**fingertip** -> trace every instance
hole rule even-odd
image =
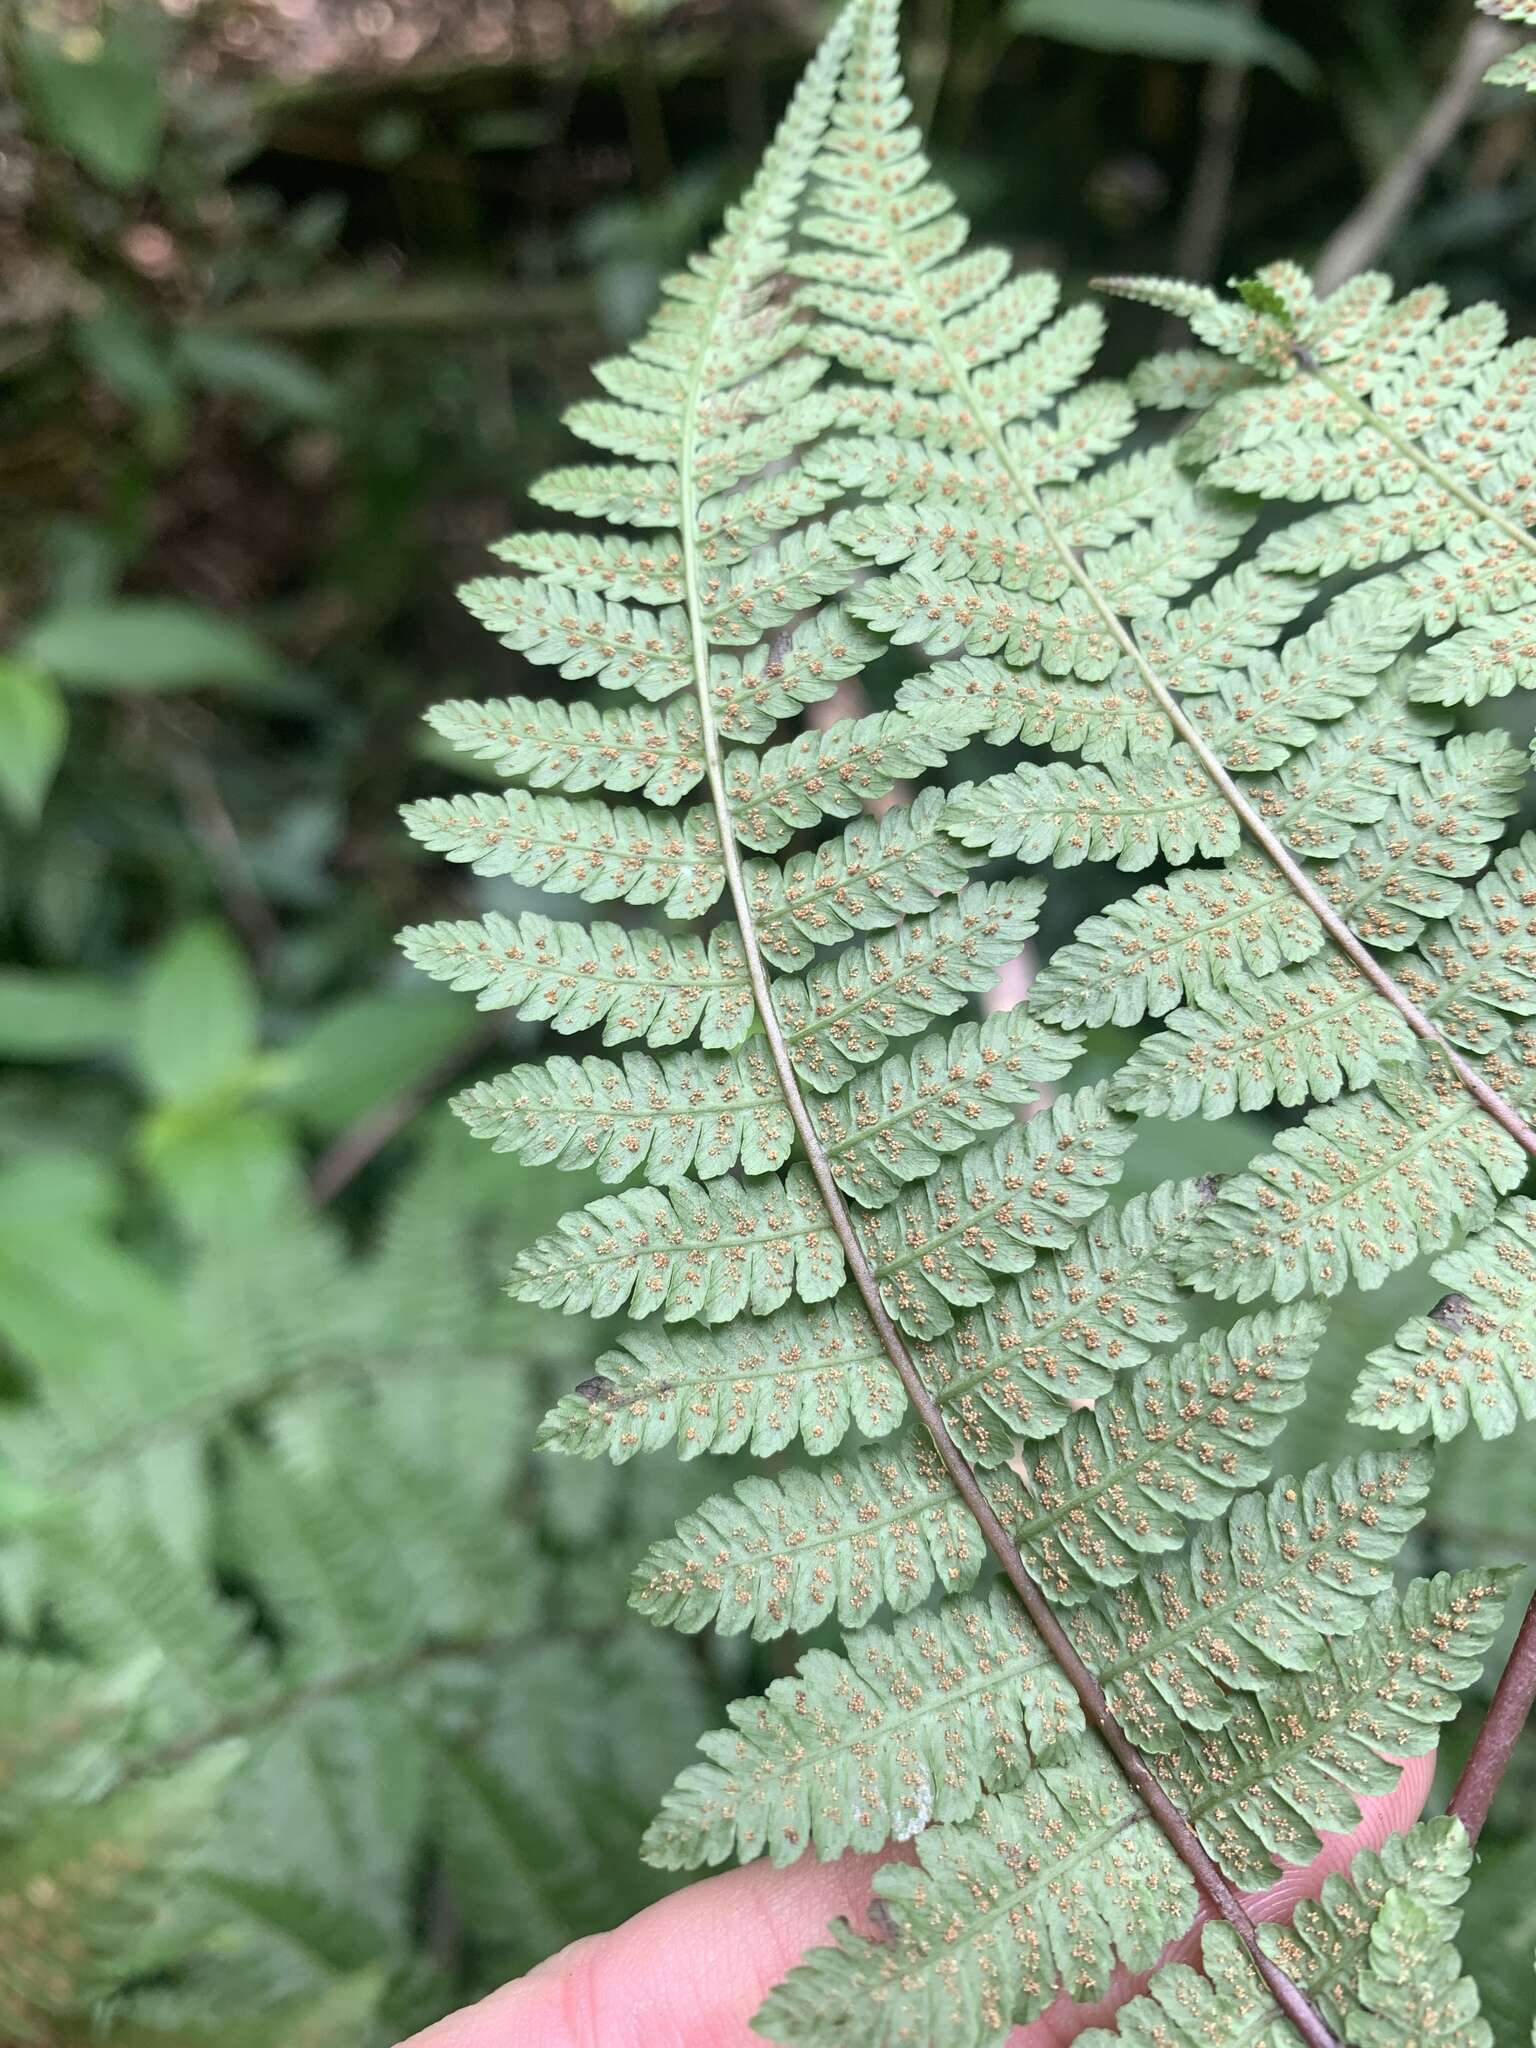
[[[843,1915],[867,1933],[872,1874],[884,1858],[851,1856],[826,1864],[807,1860],[781,1871],[758,1864],[707,1879],[651,1906],[610,1934],[584,1938],[476,2005],[435,2024],[401,2048],[764,2048],[748,2023],[769,1990],[808,1949],[824,1939],[829,1922]]]

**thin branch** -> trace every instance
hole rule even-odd
[[[1517,38],[1500,23],[1478,15],[1468,26],[1453,66],[1403,147],[1368,194],[1326,242],[1315,264],[1314,277],[1319,291],[1329,292],[1376,261],[1418,198],[1430,172],[1463,125],[1487,68],[1516,45]]]
[[[1174,271],[1179,277],[1206,282],[1213,274],[1224,240],[1250,70],[1246,63],[1214,63],[1207,70],[1200,98],[1201,140],[1175,246]],[[1232,12],[1250,20],[1258,14],[1257,0],[1232,0]]]
[[[494,1632],[431,1638],[393,1656],[347,1666],[301,1686],[277,1690],[236,1707],[192,1733],[165,1742],[128,1760],[124,1778],[134,1779],[183,1764],[219,1742],[246,1737],[324,1703],[359,1691],[396,1686],[411,1677],[444,1662],[492,1660],[526,1649],[537,1639],[525,1630],[518,1633]]]
[[[347,1129],[322,1153],[309,1173],[310,1194],[320,1207],[333,1201],[427,1104],[435,1100],[443,1087],[484,1050],[494,1033],[494,1026],[484,1025],[453,1049],[418,1082],[370,1110]]]
[[[1472,1840],[1476,1842],[1536,1698],[1536,1596],[1532,1598],[1488,1712],[1449,1801],[1448,1812],[1459,1820]]]

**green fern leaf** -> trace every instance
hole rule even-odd
[[[793,1129],[765,1047],[754,1042],[739,1052],[721,1055],[684,1051],[657,1061],[644,1054],[627,1054],[621,1063],[590,1056],[581,1061],[555,1056],[473,1085],[453,1100],[454,1111],[474,1134],[532,1164],[550,1163],[573,1170],[592,1168],[604,1182],[620,1182],[641,1171],[649,1183],[663,1186],[686,1178],[713,1179],[739,1166],[747,1173],[765,1173],[785,1165],[792,1147]]]
[[[596,1373],[549,1411],[537,1438],[539,1447],[584,1457],[608,1456],[616,1463],[675,1442],[682,1457],[750,1448],[756,1456],[771,1455],[799,1437],[813,1453],[834,1450],[852,1427],[871,1439],[886,1436],[903,1417],[907,1400],[881,1342],[862,1310],[845,1295],[811,1309],[793,1302],[769,1316],[741,1321],[703,1337],[685,1329],[629,1331],[598,1361]]]
[[[1405,1323],[1391,1343],[1371,1353],[1355,1389],[1351,1419],[1374,1427],[1412,1433],[1428,1427],[1439,1441],[1453,1438],[1471,1423],[1485,1439],[1506,1435],[1520,1422],[1536,1416],[1536,1205],[1516,1197],[1500,1206],[1491,1223],[1454,1251],[1437,1260],[1430,1271],[1449,1290],[1429,1313]]]
[[[909,1839],[932,1823],[968,1819],[979,1804],[983,1784],[1003,1788],[1026,1777],[1030,1761],[1081,1729],[1081,1712],[1014,1599],[996,1591],[989,1598],[952,1599],[885,1632],[873,1628],[849,1638],[844,1656],[814,1649],[803,1655],[795,1675],[774,1681],[764,1698],[736,1702],[730,1710],[731,1729],[702,1737],[705,1762],[684,1769],[645,1837],[644,1855],[663,1869],[690,1869],[735,1855],[744,1863],[762,1854],[780,1866],[812,1852],[824,1860]]]
[[[1057,949],[1036,981],[1030,1000],[1033,1012],[1049,1022],[1070,1027],[1103,1023],[1132,1024],[1145,1015],[1162,1016],[1186,1001],[1202,1005],[1207,996],[1273,973],[1284,964],[1307,960],[1322,946],[1322,930],[1310,911],[1296,899],[1275,889],[1272,869],[1251,855],[1241,855],[1227,869],[1182,871],[1085,921],[1070,945]]]
[[[1392,2048],[1406,2040],[1433,2040],[1450,2048],[1491,2048],[1493,2035],[1480,2014],[1476,1984],[1462,1973],[1460,1961],[1446,1927],[1446,1915],[1403,1890],[1390,1891],[1372,1927],[1368,1960],[1357,1988],[1358,2009],[1351,2013],[1347,2036],[1353,2048]]]
[[[1094,1585],[1116,1586],[1135,1578],[1144,1556],[1178,1548],[1186,1538],[1186,1523],[1207,1520],[1224,1509],[1233,1493],[1262,1479],[1269,1466],[1263,1453],[1283,1428],[1285,1414],[1303,1399],[1305,1378],[1325,1324],[1311,1308],[1256,1316],[1157,1357],[1082,1412],[1069,1417],[1061,1433],[1033,1446],[1019,1461],[1031,1503],[1012,1531],[1036,1578],[1061,1605],[1081,1600]]]
[[[633,1053],[619,1062],[590,1057],[580,1062],[556,1056],[474,1085],[456,1097],[452,1106],[471,1131],[530,1163],[595,1170],[603,1181],[620,1182],[638,1173],[661,1187],[691,1176],[706,1181],[739,1167],[752,1174],[779,1169],[789,1158],[794,1133],[765,1048],[755,1043],[730,1056],[683,1052],[658,1061]],[[892,1055],[878,1073],[812,1105],[817,1130],[842,1188],[868,1207],[889,1201],[905,1185],[930,1173],[941,1156],[965,1149],[979,1133],[1003,1128],[1045,1083],[1065,1074],[1077,1046],[1018,1011],[923,1040],[910,1055]]]
[[[1024,880],[993,884],[972,883],[928,914],[906,922],[887,938],[872,939],[814,967],[806,977],[777,981],[773,998],[799,1079],[820,1093],[831,1092],[854,1078],[859,1068],[883,1057],[892,1039],[912,1035],[931,1019],[963,1009],[968,994],[990,987],[999,966],[1016,956],[1034,932],[1043,891],[1037,881]]]
[[[1038,1250],[1064,1248],[1074,1235],[1075,1226],[1103,1205],[1120,1174],[1120,1159],[1134,1136],[1131,1126],[1113,1117],[1102,1084],[1056,1100],[1039,1115],[990,1142],[981,1143],[860,1222],[861,1236],[888,1310],[902,1328],[919,1337],[943,1332],[953,1325],[953,1311],[992,1298],[996,1275],[1021,1273],[1034,1264]]]
[[[844,1296],[810,1311],[792,1302],[772,1315],[697,1337],[685,1329],[629,1332],[588,1382],[549,1412],[539,1438],[548,1447],[583,1456],[609,1455],[616,1461],[676,1441],[683,1457],[750,1446],[763,1455],[799,1435],[814,1452],[835,1449],[852,1423],[866,1436],[885,1436],[900,1420],[907,1404],[882,1345],[865,1315]],[[919,1363],[971,1457],[986,1466],[1004,1462],[1018,1436],[1037,1437],[1059,1430],[1075,1402],[1096,1397],[1183,1329],[1166,1257],[1200,1200],[1191,1187],[1170,1185],[1119,1210],[1105,1209],[1061,1252],[1042,1256],[1021,1281],[1002,1284],[991,1302],[958,1315],[951,1331],[918,1347]]]
[[[595,903],[622,900],[644,905],[660,904],[671,915],[684,920],[701,917],[718,899],[723,883],[714,818],[699,809],[675,822],[638,809],[513,792],[500,796],[486,794],[418,802],[402,812],[409,830],[423,845],[488,877],[500,876]]]
[[[916,1346],[916,1362],[941,1404],[949,1427],[973,1463],[991,1467],[1012,1457],[1018,1438],[1032,1440],[1055,1434],[1078,1405],[1109,1392],[1117,1376],[1144,1365],[1155,1349],[1182,1336],[1184,1323],[1169,1261],[1205,1198],[1196,1183],[1169,1183],[1116,1209],[1104,1208],[1061,1252],[1044,1254],[1020,1280],[999,1284],[991,1301],[958,1313],[949,1332]]]
[[[963,1591],[973,1584],[986,1558],[985,1543],[926,1435],[906,1434],[881,1447],[837,1456],[808,1471],[792,1469],[775,1481],[751,1475],[683,1520],[675,1535],[653,1546],[631,1579],[630,1604],[654,1621],[691,1633],[712,1624],[722,1635],[750,1631],[757,1640],[772,1640],[790,1629],[803,1634],[834,1615],[845,1628],[861,1625],[884,1604],[900,1614],[922,1604],[933,1590]],[[989,1491],[1004,1520],[1017,1520],[1025,1505],[1017,1482],[1005,1471],[989,1475]]]
[[[1051,861],[1060,868],[1087,860],[1113,860],[1121,870],[1141,869],[1160,859],[1179,866],[1199,855],[1216,858],[1236,851],[1240,839],[1235,817],[1188,751],[1174,748],[1159,765],[1070,768],[1063,764],[1025,765],[985,783],[957,791],[945,809],[945,829],[964,844],[997,857],[1015,856],[1030,862]]]
[[[1114,1078],[1110,1093],[1116,1107],[1141,1114],[1178,1118],[1198,1114],[1208,1119],[1264,1109],[1274,1102],[1287,1107],[1331,1099],[1347,1088],[1358,1089],[1417,1056],[1417,1043],[1395,1010],[1369,990],[1358,972],[1335,955],[1286,969],[1246,985],[1234,980],[1225,991],[1204,994],[1199,1007],[1176,1011],[1167,1029],[1147,1039]]]
[[[1186,1875],[1106,1759],[1089,1746],[1068,1763],[1034,1770],[1020,1789],[988,1798],[972,1822],[926,1831],[918,1840],[919,1866],[889,1865],[874,1880],[887,1936],[873,1942],[836,1927],[836,1946],[813,1951],[766,2002],[755,2024],[770,2038],[793,2044],[837,2039],[855,2048],[894,2048],[903,2038],[942,2038],[954,2048],[984,2048],[1045,2009],[1060,1988],[1082,2001],[1104,1994],[1117,1958],[1131,1968],[1152,1968],[1167,1940],[1187,1926],[1195,1905]],[[1168,1763],[1183,1804],[1231,1876],[1261,1884],[1280,1856],[1300,1864],[1317,1852],[1319,1830],[1352,1826],[1358,1792],[1384,1789],[1397,1779],[1400,1755],[1423,1753],[1478,1669],[1499,1620],[1503,1582],[1498,1575],[1442,1577],[1382,1597],[1368,1626],[1328,1647],[1318,1671],[1282,1679],[1268,1694],[1240,1698],[1228,1726],[1215,1733],[1192,1732]],[[1424,1650],[1454,1625],[1454,1649]]]
[[[901,710],[939,731],[964,737],[979,736],[995,746],[1015,741],[1080,753],[1091,762],[1113,762],[1128,754],[1133,760],[1166,755],[1172,739],[1165,716],[1127,665],[1105,682],[1090,685],[1052,677],[1035,670],[1018,670],[998,661],[961,655],[905,680],[897,691]]]
[[[940,788],[930,786],[909,805],[892,806],[881,818],[859,817],[840,836],[782,864],[755,859],[744,866],[747,895],[760,946],[774,965],[787,969],[808,967],[818,947],[840,944],[858,932],[889,929],[908,916],[925,913],[964,889],[972,862],[942,830],[946,799]]]
[[[595,922],[585,928],[526,912],[513,919],[492,911],[485,918],[409,927],[398,940],[412,964],[456,989],[476,992],[481,1010],[512,1009],[522,1020],[545,1022],[566,1035],[602,1025],[607,1045],[641,1038],[654,1047],[673,1046],[697,1032],[704,1047],[728,1049],[742,1043],[755,1016],[738,939],[727,927],[716,927],[704,939]]]
[[[1458,1229],[1487,1221],[1498,1197],[1520,1183],[1526,1156],[1502,1130],[1492,1126],[1457,1081],[1434,1067],[1422,1080],[1401,1070],[1381,1080],[1374,1091],[1313,1111],[1299,1129],[1278,1133],[1274,1149],[1226,1186],[1193,1226],[1180,1271],[1187,1283],[1218,1296],[1246,1301],[1266,1292],[1285,1301],[1309,1288],[1331,1296],[1353,1279],[1369,1289],[1425,1252],[1441,1249]]]
[[[603,1198],[561,1219],[554,1230],[519,1255],[514,1270],[515,1298],[537,1305],[602,1315],[626,1306],[637,1318],[660,1311],[666,1320],[728,1321],[745,1310],[766,1315],[793,1296],[812,1304],[836,1294],[845,1277],[842,1253],[810,1175],[794,1165],[782,1179],[703,1186],[683,1179],[662,1191],[645,1188]]]
[[[639,792],[656,804],[673,805],[703,780],[704,765],[697,709],[686,701],[657,712],[642,707],[599,708],[544,699],[507,698],[480,703],[454,699],[427,712],[428,723],[450,745],[492,765],[498,775],[525,779],[533,789],[558,788],[577,794],[596,789],[617,793]]]
[[[1276,1922],[1259,1928],[1264,1950],[1315,2003],[1329,2024],[1360,2048],[1387,2048],[1378,2036],[1358,2029],[1370,2021],[1361,1990],[1375,1980],[1376,1930],[1385,1923],[1390,1953],[1400,1954],[1405,1901],[1418,1908],[1412,1931],[1415,1972],[1447,1974],[1472,1856],[1461,1824],[1448,1818],[1419,1825],[1354,1858],[1346,1875],[1329,1875],[1318,1898],[1299,1901],[1292,1926]],[[1230,1928],[1216,1924],[1203,1933],[1199,1971],[1185,1963],[1168,1963],[1153,1976],[1145,1992],[1121,2009],[1112,2029],[1092,2029],[1079,2036],[1080,2048],[1202,2048],[1214,2041],[1240,2041],[1255,2048],[1288,2048],[1295,2035]],[[1438,2001],[1434,2020],[1391,2035],[1392,2046],[1441,2040],[1440,2024],[1449,2011]],[[1487,2033],[1470,2028],[1447,2036],[1461,2048],[1486,2048]],[[1466,2006],[1466,1992],[1456,1992],[1457,2005]]]
[[[1234,1691],[1263,1691],[1282,1674],[1315,1667],[1327,1639],[1362,1627],[1377,1596],[1391,1585],[1390,1563],[1423,1511],[1431,1469],[1423,1451],[1383,1456],[1367,1454],[1274,1483],[1266,1494],[1242,1494],[1214,1523],[1196,1530],[1188,1553],[1148,1567],[1139,1576],[1073,1607],[1067,1619],[1073,1640],[1102,1682],[1113,1708],[1137,1745],[1154,1753],[1178,1747],[1184,1728],[1220,1728],[1230,1716]]]
[[[822,817],[853,818],[864,803],[887,796],[902,778],[941,764],[958,742],[896,711],[843,721],[824,731],[807,732],[760,755],[743,751],[729,756],[724,773],[736,832],[744,846],[771,853],[788,843],[796,831],[816,824]]]
[[[942,1158],[967,1148],[979,1134],[1009,1127],[1019,1110],[1037,1098],[1042,1084],[1061,1079],[1080,1049],[1078,1042],[1039,1024],[1019,1008],[988,1017],[980,1024],[961,1023],[947,1038],[928,1036],[908,1054],[890,1054],[873,1076],[855,1080],[837,1094],[811,1103],[812,1119],[842,1191],[866,1208],[884,1206],[912,1182],[929,1178]]]
[[[890,1936],[872,1943],[835,1922],[833,1947],[814,1949],[767,2000],[753,2024],[771,2040],[791,2044],[848,2043],[850,2048],[895,2048],[906,2040],[943,2040],[948,2048],[976,2048],[1003,2041],[1013,2023],[1041,2013],[1059,1990],[1086,2001],[1106,1990],[1117,1958],[1133,1969],[1153,1967],[1168,1939],[1192,1919],[1196,1898],[1187,1876],[1161,1837],[1136,1825],[1115,1769],[1090,1747],[1068,1764],[1036,1770],[1018,1789],[987,1799],[972,1822],[928,1830],[917,1839],[921,1868],[887,1865],[876,1878],[877,1911]]]

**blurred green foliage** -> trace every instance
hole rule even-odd
[[[163,1796],[166,1843],[200,1842],[189,1887],[125,1906],[124,1945],[51,1989],[0,1978],[40,2040],[83,2041],[106,1994],[123,2039],[318,2042],[388,2040],[648,1896],[633,1848],[653,1803],[723,1700],[774,1675],[769,1651],[651,1639],[621,1612],[627,1564],[706,1488],[698,1466],[565,1466],[536,1477],[524,1453],[537,1403],[590,1371],[591,1333],[513,1308],[496,1291],[512,1247],[582,1193],[483,1153],[435,1106],[454,1083],[526,1054],[534,1034],[410,980],[390,941],[400,924],[524,900],[419,859],[395,813],[445,768],[419,716],[430,702],[504,691],[510,662],[451,599],[559,445],[557,416],[593,357],[629,335],[756,155],[822,20],[814,0],[694,0],[635,8],[547,0],[527,48],[476,47],[473,16],[395,46],[325,0],[286,16],[316,38],[261,61],[262,9],[27,3],[0,27],[0,619],[0,1620],[9,1643],[86,1661],[92,1679],[66,1788],[111,1833],[124,1800]],[[1235,6],[1212,0],[912,0],[912,71],[942,167],[989,236],[1081,283],[1095,271],[1245,270],[1278,253],[1307,257],[1402,145],[1462,35],[1461,9],[1426,0]],[[1527,313],[1536,269],[1536,177],[1527,104],[1491,92],[1443,161],[1387,265]],[[1513,1441],[1459,1491],[1453,1458],[1424,1541],[1434,1566],[1480,1558],[1489,1536],[1536,1560],[1536,1501]],[[1340,1455],[1356,1364],[1400,1319],[1392,1287],[1355,1329],[1338,1317],[1290,1462]],[[1470,1958],[1511,2029],[1530,2017],[1529,1931],[1487,1923]],[[1170,1136],[1144,1180],[1240,1165],[1265,1134],[1238,1121]],[[1490,1828],[1485,1870],[1528,1864],[1536,1747]],[[3,1702],[22,1677],[0,1646],[0,1877],[39,1815],[8,1805]],[[1230,144],[1213,128],[1214,80],[1251,64]],[[1157,338],[1154,315],[1115,318],[1112,369]],[[1212,213],[1196,171],[1228,147],[1232,188]],[[1072,924],[1111,883],[1060,886]],[[377,1610],[398,1571],[396,1627]]]

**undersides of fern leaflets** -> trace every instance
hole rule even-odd
[[[1093,376],[1105,311],[980,245],[925,160],[900,77],[895,0],[851,0],[809,70],[753,185],[568,424],[597,457],[546,474],[533,493],[560,523],[510,539],[464,601],[509,650],[570,687],[438,708],[433,726],[502,786],[410,807],[410,830],[493,886],[402,942],[426,972],[573,1043],[466,1090],[456,1108],[496,1149],[587,1175],[586,1195],[519,1256],[511,1285],[524,1302],[631,1321],[539,1432],[548,1452],[622,1462],[642,1452],[755,1456],[637,1566],[632,1602],[658,1626],[819,1638],[683,1772],[644,1844],[664,1869],[916,1845],[879,1871],[880,1939],[839,1929],[767,2001],[760,2031],[803,2048],[988,2048],[1060,1997],[1099,1997],[1119,1964],[1150,1971],[1218,1875],[1246,1891],[1301,1863],[1438,1738],[1493,1642],[1512,1574],[1435,1571],[1412,1535],[1435,1481],[1433,1442],[1536,1418],[1536,1214],[1520,1194],[1536,1138],[1536,840],[1519,829],[1528,756],[1480,707],[1536,683],[1536,346],[1508,342],[1501,313],[1365,274],[1323,298],[1286,262],[1226,293],[1143,278],[1108,287],[1187,319],[1194,342],[1111,382]],[[1124,2010],[1114,2039],[1162,2045],[1345,2039],[1365,2047],[1489,2038],[1452,1946],[1470,1849],[1449,1819],[1396,1837],[1260,1942],[1224,1924]],[[1354,1415],[1377,1444],[1289,1477],[1274,1462],[1340,1298],[1420,1266],[1423,1309],[1359,1366]],[[1048,917],[1053,869],[1098,863],[1103,906],[1052,947],[1021,1007],[989,1014],[986,995]],[[1158,1178],[1175,1124],[1263,1117],[1244,1171]],[[1171,1826],[1125,1775],[1121,1730],[1173,1805]]]

